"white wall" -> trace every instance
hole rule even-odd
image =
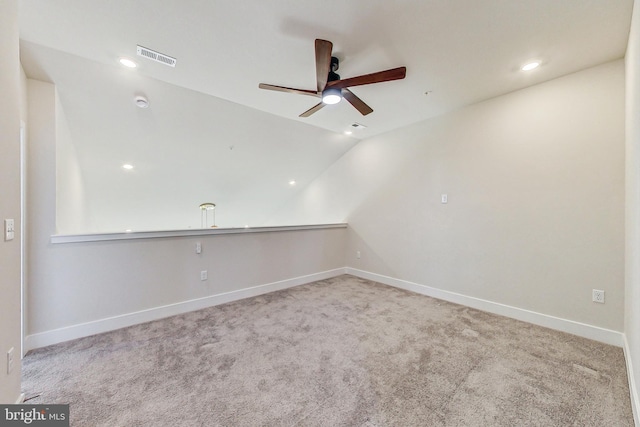
[[[51,245],[40,242],[34,253],[35,268],[30,270],[29,336],[106,319],[207,297],[316,274],[343,267],[344,263],[345,229],[264,233],[81,243]],[[207,270],[209,278],[205,283],[199,279],[201,270]],[[201,242],[203,250],[201,256],[195,253],[195,242]]]
[[[88,224],[89,215],[87,213],[87,199],[85,195],[85,182],[77,151],[72,138],[66,116],[58,97],[56,97],[56,200],[56,229],[71,234],[80,234],[93,228]]]
[[[0,151],[0,211],[0,219],[14,218],[17,232],[13,241],[0,240],[0,325],[0,403],[15,403],[20,395],[20,263],[20,138],[20,67],[18,45],[18,2],[14,0],[0,2],[0,88]],[[15,365],[11,374],[7,375],[6,364],[6,352],[13,346]]]
[[[28,322],[27,335],[40,337],[60,328],[76,328],[80,325],[196,299],[321,273],[343,267],[346,242],[346,229],[333,229],[228,235],[132,240],[84,243],[50,244],[50,236],[56,233],[56,137],[62,134],[56,131],[56,89],[52,84],[29,79],[28,83],[29,107],[29,211]],[[201,270],[208,270],[209,278],[205,283],[200,280]],[[195,244],[200,241],[204,252],[198,256],[195,252]]]
[[[640,423],[638,392],[640,388],[640,83],[640,2],[635,1],[632,22],[626,58],[626,218],[626,276],[625,313],[625,333],[627,341],[627,363],[633,375],[631,379],[631,388],[636,418],[636,423]]]
[[[513,93],[361,142],[346,154],[273,219],[276,223],[326,220],[330,222],[347,221],[350,227],[347,265],[357,269],[615,331],[623,331],[624,280],[624,63],[619,60]],[[606,305],[591,302],[592,288],[606,290]],[[440,194],[448,193],[449,204],[440,204]],[[356,259],[356,251],[361,251],[362,259]]]

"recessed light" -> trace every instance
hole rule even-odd
[[[130,170],[134,168],[133,165],[129,164],[125,164],[121,166],[123,167],[121,168],[128,170]]]
[[[130,68],[135,68],[137,67],[137,63],[127,58],[122,57],[120,58],[119,59],[119,63],[124,66]]]
[[[347,135],[352,135],[353,133],[354,132],[347,130],[349,131],[345,131],[344,134]]]
[[[293,186],[296,185],[296,181],[294,180],[290,180],[289,183],[289,185]]]
[[[535,61],[528,63],[521,67],[521,70],[524,71],[529,71],[534,69],[540,66],[540,62],[538,61]]]

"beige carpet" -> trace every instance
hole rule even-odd
[[[621,349],[349,276],[340,277],[33,351],[24,360],[23,390],[28,396],[39,395],[28,403],[70,403],[72,426],[527,426],[633,426],[623,353]]]

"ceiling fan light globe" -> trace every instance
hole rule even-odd
[[[336,88],[327,88],[329,89],[325,89],[322,95],[322,99],[323,103],[331,105],[331,104],[335,104],[341,101],[342,97],[341,94],[341,90]]]
[[[331,94],[323,97],[323,102],[330,105],[339,103],[341,101],[341,97],[338,95]]]

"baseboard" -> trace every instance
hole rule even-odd
[[[583,337],[619,347],[623,347],[623,333],[561,318],[481,299],[460,294],[378,274],[347,267],[347,273],[359,277],[407,290],[439,299],[463,305],[496,314]]]
[[[498,303],[382,275],[348,267],[344,267],[266,284],[149,309],[29,335],[25,337],[25,347],[26,351],[74,339],[114,330],[146,322],[247,298],[345,274],[349,274],[436,298],[557,330],[569,333],[620,347],[624,347],[624,334],[619,332]]]
[[[25,396],[24,392],[23,394],[22,392],[16,401],[15,404],[20,404],[24,403]]]
[[[626,335],[624,335],[623,338],[624,343],[623,347],[625,358],[626,363],[630,395],[632,410],[633,410],[634,422],[636,426],[640,426],[640,401],[636,385],[634,371],[632,363],[631,353]]]
[[[260,295],[346,274],[346,268],[335,269],[256,286],[229,292],[186,301],[121,315],[34,334],[26,336],[24,341],[25,352],[34,349],[75,339],[106,332],[197,310],[238,300]]]

